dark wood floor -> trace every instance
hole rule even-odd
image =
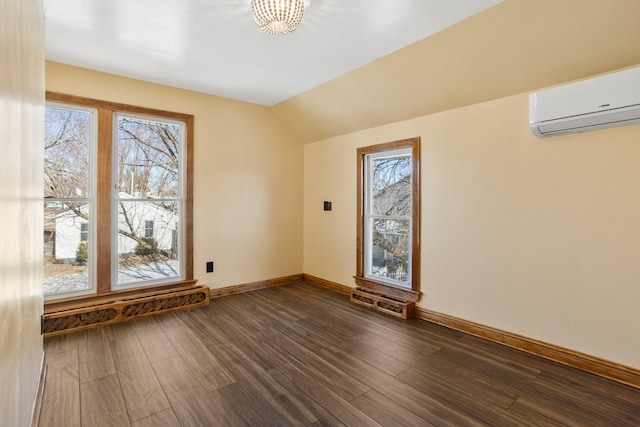
[[[309,284],[297,284],[215,299],[208,306],[45,339],[48,369],[40,423],[41,427],[104,426],[370,426],[563,425],[640,426],[640,391],[489,342],[419,320],[401,321],[350,304],[347,297]]]

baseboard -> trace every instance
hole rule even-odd
[[[333,282],[323,279],[307,274],[303,274],[304,281],[308,282],[321,287],[337,292],[342,294],[349,295],[354,288],[337,283]]]
[[[640,370],[586,354],[512,333],[433,311],[416,306],[414,310],[414,317],[434,323],[497,343],[550,360],[636,388],[640,389]],[[353,288],[313,276],[304,273],[304,280],[315,285],[344,294],[349,295]]]
[[[36,391],[36,392],[30,424],[31,427],[38,427],[42,405],[45,383],[47,368],[45,361],[46,356],[44,351],[43,351],[39,378]]]
[[[586,354],[537,340],[476,323],[444,314],[416,307],[415,316],[421,319],[469,334],[544,358],[606,378],[640,389],[640,370]]]
[[[303,281],[303,274],[296,274],[277,278],[237,285],[216,289],[210,289],[210,298],[216,298],[263,289],[271,287],[294,283]]]

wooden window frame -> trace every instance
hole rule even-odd
[[[154,291],[163,291],[195,284],[193,276],[193,204],[194,116],[192,115],[99,100],[47,91],[45,100],[64,104],[85,106],[97,109],[98,131],[96,171],[95,233],[96,239],[96,274],[95,293],[79,296],[52,299],[45,302],[45,308],[74,303],[90,305],[111,296],[134,298],[138,295],[146,295]],[[184,146],[185,189],[184,194],[184,266],[183,279],[169,283],[118,290],[112,290],[112,241],[111,237],[112,217],[112,191],[113,117],[115,112],[128,113],[156,118],[166,118],[184,122],[186,132]]]
[[[406,139],[357,148],[357,219],[356,274],[354,278],[358,287],[377,292],[407,301],[417,301],[420,297],[420,228],[421,223],[420,206],[421,202],[420,179],[420,149],[421,141],[420,137]],[[364,216],[365,212],[365,177],[366,169],[365,164],[367,155],[397,150],[411,148],[412,164],[412,218],[411,241],[411,289],[376,280],[365,276],[364,244],[365,228]]]

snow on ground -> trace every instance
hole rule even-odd
[[[119,269],[118,274],[119,284],[124,284],[146,280],[153,280],[172,277],[179,276],[179,264],[178,260],[170,259],[158,261],[151,260],[146,263]],[[44,295],[69,292],[79,291],[87,289],[88,283],[88,273],[86,272],[46,277],[44,280]]]

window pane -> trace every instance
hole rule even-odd
[[[88,241],[83,240],[83,228],[86,227],[88,239],[88,230],[89,206],[87,202],[64,201],[45,201],[44,206],[44,295],[50,295],[87,290],[90,288],[88,266],[91,261]]]
[[[403,220],[373,219],[370,248],[371,275],[386,278],[405,283],[409,283],[410,279],[409,256],[410,246],[410,220]]]
[[[118,171],[117,184],[119,192],[131,195],[135,198],[178,198],[180,193],[180,173],[179,160],[182,135],[182,124],[170,123],[122,116],[118,116]]]
[[[411,213],[412,202],[411,197],[411,190],[412,186],[411,177],[411,155],[395,156],[396,157],[375,158],[371,160],[371,192],[372,196],[371,201],[371,214],[378,215],[409,216]]]
[[[146,222],[145,220],[145,237],[148,238],[153,237],[154,235],[154,229],[153,231],[154,225],[154,221],[150,220],[152,221],[147,220]]]
[[[118,234],[117,239],[118,261],[118,285],[122,286],[142,281],[160,282],[181,277],[181,269],[179,259],[179,202],[145,201],[132,201],[120,200],[117,205],[118,213]],[[152,235],[146,234],[150,230]],[[152,225],[151,230],[147,226]]]
[[[91,113],[52,107],[47,107],[45,111],[45,124],[44,159],[45,163],[44,176],[44,196],[55,198],[74,198],[79,197],[84,198],[89,197],[89,171],[90,159],[89,155],[91,134],[90,122]]]

